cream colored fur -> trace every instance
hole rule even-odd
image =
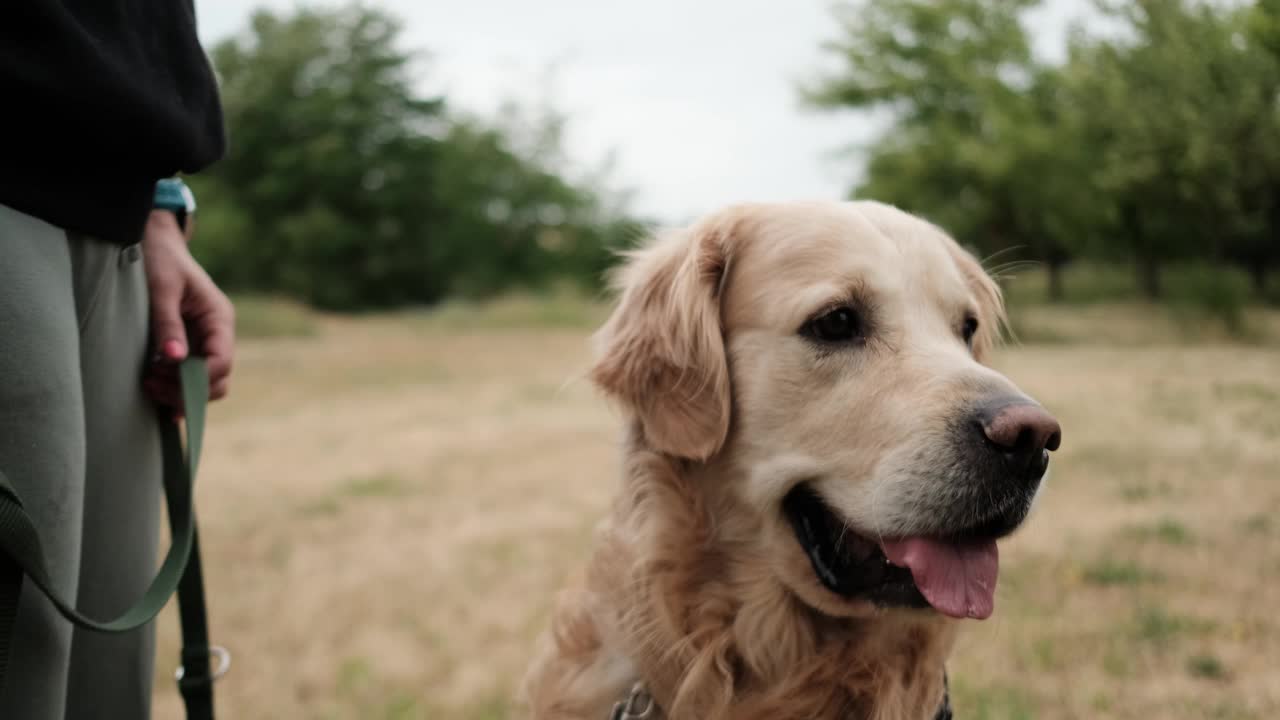
[[[860,202],[739,205],[658,240],[630,256],[617,277],[620,305],[601,331],[592,379],[625,409],[630,420],[624,449],[621,487],[582,581],[564,592],[524,684],[523,697],[533,718],[603,720],[636,680],[644,680],[668,718],[706,720],[865,718],[896,720],[932,718],[942,698],[944,662],[952,646],[956,624],[931,611],[884,610],[833,594],[819,583],[780,510],[782,497],[799,481],[814,483],[862,535],[925,533],[948,494],[945,477],[935,472],[948,418],[966,401],[982,393],[1017,391],[1007,379],[982,364],[1004,319],[999,290],[971,257],[937,227],[883,204]],[[870,341],[856,352],[820,353],[798,333],[808,318],[843,303],[855,303],[868,318]],[[980,318],[979,334],[971,347],[959,337],[966,313]]]

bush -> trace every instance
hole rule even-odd
[[[1194,318],[1197,314],[1206,315],[1213,320],[1220,322],[1231,336],[1244,336],[1247,332],[1244,312],[1249,296],[1249,290],[1243,278],[1215,267],[1204,265],[1196,265],[1188,269],[1181,279],[1173,302],[1186,310],[1185,316]]]

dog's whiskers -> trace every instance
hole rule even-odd
[[[1009,273],[1020,271],[1024,269],[1035,269],[1041,265],[1040,261],[1024,260],[1013,261],[996,266],[987,270],[988,274],[995,279],[1002,279],[1012,277]]]
[[[1007,247],[1003,249],[995,251],[981,260],[980,263],[985,269],[988,263],[1000,256],[1018,250],[1028,247],[1024,244],[1020,244]]]
[[[880,520],[877,508],[879,495],[882,488],[882,483],[875,483],[872,489],[870,506],[871,510],[871,516],[875,525],[876,539],[878,545],[883,546],[884,539],[882,529],[883,524]]]
[[[843,539],[849,528],[848,522],[845,520],[841,514],[841,521],[842,527],[835,543],[835,548],[838,553],[841,548]]]

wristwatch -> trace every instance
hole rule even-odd
[[[158,180],[156,184],[153,204],[153,208],[172,212],[177,218],[179,225],[185,233],[187,231],[188,221],[195,214],[196,206],[194,195],[190,189],[181,179],[175,177]]]

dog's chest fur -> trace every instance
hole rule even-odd
[[[557,611],[551,641],[530,674],[526,691],[536,718],[608,718],[611,707],[642,680],[670,719],[732,720],[830,719],[927,720],[937,717],[945,697],[944,662],[954,640],[953,625],[928,616],[885,615],[863,620],[828,618],[807,607],[769,575],[767,565],[741,556],[709,519],[704,496],[692,490],[673,462],[640,452],[629,457],[627,479],[611,520],[602,530],[583,588],[563,598]]]

